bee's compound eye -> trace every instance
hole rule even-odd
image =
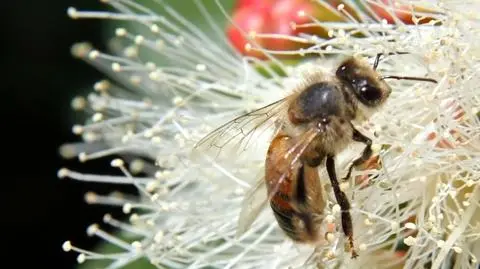
[[[382,96],[382,92],[378,88],[367,85],[361,87],[359,93],[360,95],[365,101],[370,102],[375,102],[381,100]]]

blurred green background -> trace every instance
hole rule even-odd
[[[114,35],[112,21],[92,20],[72,20],[67,15],[67,8],[73,6],[81,10],[105,10],[106,6],[95,0],[58,0],[40,1],[29,0],[25,1],[7,1],[2,4],[2,35],[0,64],[3,100],[1,108],[4,121],[2,136],[4,158],[0,202],[0,209],[2,213],[2,244],[7,248],[1,257],[6,264],[11,262],[18,268],[46,267],[51,268],[77,268],[76,254],[63,252],[61,247],[64,240],[71,240],[75,245],[88,249],[95,249],[100,241],[96,238],[89,238],[85,232],[89,224],[102,221],[103,214],[110,213],[116,217],[124,215],[120,209],[87,205],[83,199],[84,193],[91,190],[101,193],[112,191],[112,185],[92,184],[57,179],[58,168],[66,167],[83,172],[93,172],[105,174],[114,174],[119,172],[109,167],[109,160],[99,160],[82,164],[75,160],[63,160],[58,153],[58,147],[65,142],[79,139],[71,133],[72,125],[83,120],[83,115],[74,113],[70,108],[70,101],[74,97],[91,91],[93,83],[103,78],[103,74],[70,55],[70,47],[74,42],[90,41],[97,49],[106,50],[106,41]],[[191,7],[192,0],[169,0],[173,7],[196,24],[199,14]],[[209,7],[214,9],[214,0],[203,0]],[[221,0],[227,8],[231,7],[232,1]],[[123,191],[135,191],[130,187],[116,188]],[[216,12],[220,22],[224,16]]]
[[[159,1],[145,0],[136,0],[143,6],[166,18],[177,26],[182,27],[175,18],[168,14],[167,8],[173,10],[198,28],[215,42],[223,44],[206,20],[198,8],[196,3],[201,3],[212,19],[221,30],[224,30],[225,26],[228,22],[227,18],[223,14],[215,0],[163,0]],[[114,37],[115,28],[120,27],[124,27],[130,32],[137,34],[145,35],[146,37],[157,38],[148,27],[140,24],[120,21],[105,21],[104,33],[106,38]],[[150,49],[143,49],[140,46],[140,55],[145,62],[152,61],[159,65],[165,64],[161,56]],[[222,7],[227,12],[231,13],[234,3],[238,0],[218,0]],[[158,2],[164,3],[166,5],[159,5]],[[185,29],[188,31],[191,29]]]

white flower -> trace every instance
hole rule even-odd
[[[119,268],[143,256],[159,268],[290,268],[294,267],[359,268],[475,268],[480,257],[480,118],[480,64],[479,1],[427,1],[431,8],[438,11],[433,22],[426,25],[387,24],[371,20],[360,23],[320,23],[330,29],[328,40],[305,35],[296,38],[312,45],[308,50],[283,52],[294,54],[318,53],[320,59],[289,67],[276,62],[289,76],[280,77],[268,66],[263,67],[273,75],[267,79],[252,66],[256,59],[237,56],[226,44],[221,29],[200,1],[185,1],[203,15],[215,36],[207,34],[160,0],[153,1],[163,8],[166,15],[158,15],[144,5],[128,0],[105,0],[116,12],[77,11],[71,7],[68,14],[73,18],[100,18],[132,21],[131,29],[119,28],[112,44],[113,55],[98,51],[85,43],[74,45],[73,54],[101,69],[113,79],[95,83],[94,90],[85,100],[77,97],[72,104],[77,108],[83,108],[92,116],[90,121],[73,127],[73,131],[82,136],[83,142],[64,145],[61,150],[66,157],[76,155],[83,161],[120,154],[123,159],[114,159],[111,164],[124,173],[121,177],[77,172],[62,168],[58,175],[83,181],[134,185],[139,191],[139,197],[87,193],[87,203],[117,205],[130,217],[130,222],[122,222],[107,214],[103,222],[127,233],[124,239],[107,233],[95,224],[88,228],[88,234],[100,237],[124,250],[116,254],[102,254],[76,248],[68,240],[62,247],[79,252],[78,261],[105,259],[112,262],[107,268]],[[205,134],[238,115],[272,102],[284,96],[302,80],[302,75],[314,68],[333,68],[333,63],[324,56],[359,54],[372,58],[379,52],[410,52],[410,54],[389,56],[378,66],[381,73],[435,78],[439,84],[402,80],[389,82],[394,90],[386,105],[359,128],[374,138],[376,162],[363,171],[355,171],[353,175],[362,185],[343,184],[351,200],[355,239],[360,256],[353,261],[343,247],[344,239],[339,223],[338,206],[331,194],[326,208],[325,224],[334,223],[337,228],[317,249],[317,257],[308,260],[313,248],[295,245],[283,235],[268,206],[243,237],[236,239],[235,234],[243,195],[261,175],[269,132],[256,137],[243,154],[238,154],[225,147],[217,159],[201,158],[205,162],[191,157],[192,146]],[[362,145],[353,145],[338,157],[338,168],[341,172],[359,153]],[[155,53],[167,60],[156,63]],[[352,33],[363,33],[363,38],[351,37]],[[338,11],[348,17],[347,12],[340,7]],[[328,178],[322,167],[321,178]],[[219,14],[225,12],[219,3]]]

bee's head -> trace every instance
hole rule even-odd
[[[350,57],[341,63],[336,71],[336,75],[339,80],[350,89],[361,103],[368,107],[376,107],[384,103],[390,94],[391,93],[391,89],[388,84],[384,81],[370,65],[354,57]]]

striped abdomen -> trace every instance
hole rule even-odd
[[[270,205],[281,229],[294,241],[306,243],[319,241],[320,236],[319,225],[321,221],[325,202],[322,195],[322,191],[317,168],[311,167],[301,162],[292,169],[290,163],[292,158],[284,158],[285,154],[294,143],[293,139],[287,135],[280,134],[274,138],[268,151],[265,167],[265,178],[269,194],[272,194]],[[280,178],[285,170],[289,170],[286,176],[279,182]]]

